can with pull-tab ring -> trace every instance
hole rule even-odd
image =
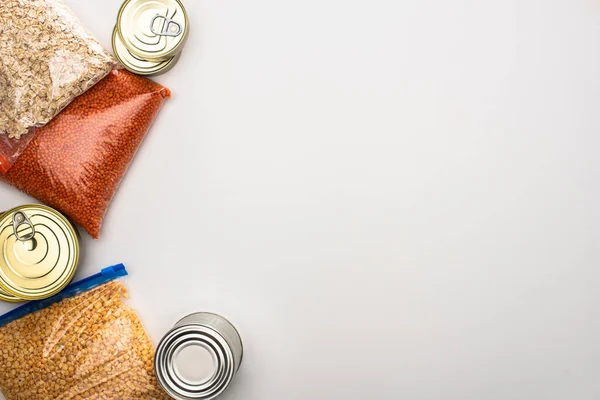
[[[74,275],[79,261],[80,251],[79,240],[75,228],[64,216],[53,209],[42,205],[25,205],[8,211],[0,215],[0,300],[14,302],[43,299],[51,296],[59,292],[70,282]]]
[[[143,75],[156,75],[168,71],[176,63],[189,35],[189,18],[181,0],[125,0],[119,11],[112,39],[112,44],[115,55],[124,67],[132,72]]]
[[[243,347],[241,338],[236,328],[227,320],[219,315],[204,312],[189,315],[178,322],[162,339],[155,354],[155,373],[160,384],[171,397],[177,400],[211,400],[223,393],[230,385],[240,366],[243,356]]]

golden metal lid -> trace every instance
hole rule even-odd
[[[189,21],[187,13],[180,0],[126,0],[119,11],[116,28],[123,45],[134,55],[145,61],[165,61],[181,52],[189,34]]]
[[[181,53],[164,61],[146,61],[133,54],[126,48],[117,32],[117,27],[114,28],[112,38],[112,45],[115,56],[118,60],[127,70],[140,75],[157,75],[168,71],[175,65]]]
[[[40,205],[27,205],[11,209],[0,217],[0,291],[23,300],[37,300],[49,297],[61,291],[71,280],[76,270],[79,260],[80,251],[79,242],[75,229],[67,219],[56,211],[48,207]]]

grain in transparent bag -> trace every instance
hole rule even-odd
[[[30,303],[0,317],[0,389],[7,400],[156,400],[170,399],[159,387],[153,369],[154,349],[137,315],[124,301],[127,295],[126,287],[117,279],[127,274],[124,265],[117,265],[103,270],[98,274],[68,286],[64,291],[48,299]]]
[[[61,0],[0,0],[0,173],[5,173],[11,166],[25,148],[35,133],[36,128],[46,124],[74,99],[85,92],[110,72],[115,64],[114,59],[86,29],[66,4]]]

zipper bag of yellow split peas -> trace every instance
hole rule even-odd
[[[145,400],[170,398],[158,387],[153,368],[153,347],[137,315],[124,301],[128,292],[118,278],[128,275],[125,267],[121,264],[103,270],[99,273],[69,286],[62,292],[48,299],[28,303],[0,317],[0,389],[7,400],[53,400],[64,399],[87,400]]]

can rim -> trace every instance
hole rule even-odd
[[[156,62],[160,67],[154,70],[147,71],[135,68],[131,66],[131,63],[126,63],[123,58],[121,54],[117,50],[116,41],[120,40],[124,48],[125,46],[125,51],[129,51],[132,56],[134,56],[130,51],[123,43],[121,39],[116,26],[113,30],[112,38],[111,40],[114,54],[119,63],[126,69],[138,75],[147,76],[153,76],[161,74],[166,72],[173,68],[179,59],[181,52],[165,60],[161,61],[150,61],[146,60],[146,62]]]
[[[2,301],[12,303],[16,303],[23,302],[23,300],[17,297],[4,292],[1,288],[0,290],[0,301]],[[0,220],[2,220],[7,212],[0,212]]]
[[[6,216],[25,208],[36,208],[47,211],[62,221],[71,235],[74,245],[74,258],[67,276],[62,283],[51,291],[48,292],[41,295],[29,295],[21,293],[8,286],[0,279],[0,289],[21,300],[29,301],[30,300],[38,300],[50,297],[60,292],[71,282],[76,272],[79,263],[80,255],[80,249],[79,238],[76,230],[73,225],[63,214],[52,208],[41,204],[35,204],[31,203],[12,208],[1,215],[0,216],[0,221],[4,220]]]
[[[184,18],[185,24],[182,38],[179,44],[169,51],[164,54],[157,56],[143,52],[137,51],[129,47],[122,31],[122,20],[125,9],[128,5],[134,1],[140,1],[138,0],[125,0],[121,6],[118,13],[115,28],[123,44],[131,53],[148,61],[165,61],[172,57],[174,57],[182,51],[188,38],[190,29],[189,26],[189,16],[181,0],[169,0],[174,1],[181,7]]]
[[[244,356],[244,346],[241,334],[235,325],[228,319],[219,314],[211,312],[204,312],[195,312],[187,315],[178,320],[175,324],[175,326],[185,319],[191,316],[201,314],[206,314],[218,317],[226,321],[234,330],[240,340],[240,349],[241,351],[239,365],[241,367]],[[192,322],[187,325],[204,326],[201,324]]]
[[[158,344],[155,354],[154,364],[157,380],[162,388],[172,397],[179,400],[212,400],[219,396],[229,387],[237,372],[232,346],[221,333],[208,326],[193,323],[171,328]],[[220,378],[218,378],[208,387],[191,391],[186,387],[180,386],[181,377],[177,376],[173,364],[172,355],[186,342],[180,337],[185,335],[187,340],[200,340],[199,335],[205,340],[216,340],[224,352],[220,370],[222,370]],[[193,327],[197,329],[189,329]]]
[[[0,291],[0,301],[2,301],[10,303],[21,303],[25,301],[25,300],[12,295],[9,295]]]

